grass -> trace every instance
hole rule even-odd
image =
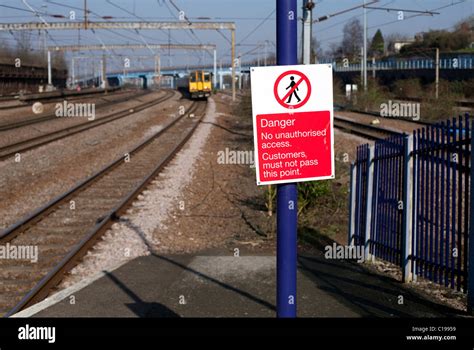
[[[309,191],[303,191],[303,195],[309,203],[300,208],[301,210],[299,217],[300,231],[304,231],[304,236],[313,235],[320,235],[328,237],[341,243],[346,243],[347,230],[348,224],[348,187],[349,163],[336,160],[336,178],[332,180],[318,181],[313,184],[317,184],[318,190]],[[308,236],[304,239],[308,242]]]
[[[457,101],[474,97],[474,79],[466,81],[455,81],[451,82],[443,80],[440,81],[438,87],[439,91],[437,100],[435,97],[435,84],[424,85],[417,79],[410,79],[398,80],[389,87],[380,85],[376,80],[369,79],[367,91],[359,91],[353,98],[349,106],[361,110],[379,113],[381,104],[395,99],[412,98],[421,98],[420,105],[421,119],[425,121],[436,121],[448,119],[460,113],[457,108]],[[338,84],[334,92],[336,101],[343,104],[347,104],[343,95],[341,84]]]
[[[349,171],[349,166],[347,162],[336,160],[336,179],[332,180],[317,181],[298,183],[298,202],[299,238],[308,243],[319,241],[320,235],[325,236],[337,240],[342,241],[346,238],[347,224],[347,179]],[[273,216],[276,211],[276,192],[277,186],[273,185],[271,186],[262,186],[260,193],[267,209],[268,217]],[[235,115],[240,117],[251,118],[252,113],[250,96],[246,94],[242,98],[239,104],[235,106],[234,111]]]

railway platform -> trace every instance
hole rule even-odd
[[[276,285],[275,257],[271,255],[254,255],[235,257],[226,252],[215,250],[197,255],[176,255],[164,256],[153,254],[133,260],[112,271],[104,271],[99,278],[77,287],[72,287],[16,315],[22,317],[274,317],[276,313],[275,295]],[[421,296],[394,280],[371,272],[356,262],[344,260],[327,260],[322,252],[314,254],[301,254],[298,259],[298,317],[436,317],[459,316],[459,311],[440,305]],[[398,296],[403,296],[404,302],[400,305]]]

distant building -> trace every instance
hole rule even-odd
[[[412,44],[412,43],[416,41],[414,39],[410,39],[406,40],[394,41],[392,44],[391,50],[389,51],[393,51],[395,53],[399,53],[402,48],[404,46]]]

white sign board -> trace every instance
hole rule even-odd
[[[310,181],[334,178],[333,99],[332,66],[327,64],[305,65],[258,67],[251,68],[251,83],[253,124],[257,185]]]

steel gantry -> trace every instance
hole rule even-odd
[[[201,45],[175,44],[150,44],[146,45],[142,44],[108,44],[106,45],[70,45],[52,46],[48,46],[48,51],[81,51],[88,50],[92,51],[97,50],[104,50],[127,49],[145,49],[149,48],[154,49],[189,50],[216,50],[216,45],[211,44]]]
[[[117,44],[98,45],[73,45],[49,46],[47,49],[49,58],[52,51],[56,51],[63,52],[68,51],[72,52],[79,51],[87,51],[85,50],[94,51],[124,49],[145,49],[158,50],[162,49],[171,50],[203,50],[208,51],[213,50],[213,56],[214,60],[213,64],[214,76],[214,86],[215,84],[215,78],[217,73],[216,50],[216,45],[212,44],[202,44],[198,45],[186,44]],[[50,65],[51,61],[49,59],[48,64],[48,72],[51,72]],[[49,81],[52,79],[49,75]]]
[[[234,22],[195,22],[191,23],[182,21],[178,22],[151,21],[149,22],[116,22],[112,21],[102,22],[91,22],[87,20],[83,22],[52,22],[48,23],[42,22],[18,23],[4,23],[0,24],[0,31],[36,30],[68,30],[89,29],[93,30],[106,29],[122,29],[145,30],[231,30],[231,46],[232,78],[232,97],[234,101],[236,95],[235,86],[235,31],[236,27]],[[102,48],[104,45],[100,45]]]

